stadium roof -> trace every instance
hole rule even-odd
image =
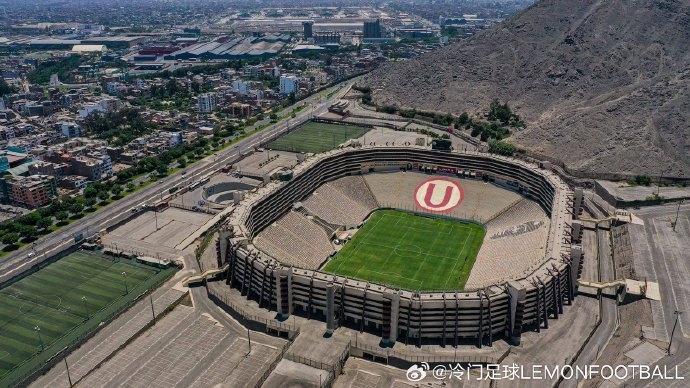
[[[52,39],[33,39],[29,41],[30,46],[31,45],[77,45],[81,44],[81,40],[74,40]]]
[[[325,48],[321,46],[317,45],[298,45],[294,47],[292,51],[302,51],[321,50],[325,50]]]
[[[72,51],[75,52],[102,52],[106,51],[106,47],[103,45],[80,45],[82,44],[73,46]]]
[[[202,57],[210,59],[226,59],[249,56],[274,55],[278,53],[286,44],[281,41],[265,41],[255,38],[236,38],[227,42],[223,43],[215,41],[213,42],[200,43],[192,45],[177,51],[167,56],[166,59],[174,59]]]

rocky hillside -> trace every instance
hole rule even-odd
[[[574,171],[633,174],[670,175],[690,177],[690,0],[543,0],[510,19],[468,40],[447,46],[413,60],[388,64],[366,76],[362,83],[372,88],[374,103],[454,113],[465,111],[476,113],[485,111],[493,97],[505,101],[528,123],[527,129],[515,133],[509,140],[535,153],[559,159]]]

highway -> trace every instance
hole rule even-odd
[[[285,132],[292,127],[326,111],[328,106],[345,94],[355,80],[351,79],[298,102],[281,112],[282,117],[288,116],[294,108],[307,104],[308,106],[297,113],[294,118],[287,118],[245,138],[227,148],[190,165],[184,171],[179,171],[117,201],[79,220],[37,240],[33,244],[23,247],[0,260],[0,282],[6,281],[72,244],[76,234],[83,233],[85,237],[113,225],[129,216],[133,207],[144,204],[152,204],[168,193],[169,189],[185,182],[192,182],[207,174],[211,173],[238,159],[240,155],[259,145],[264,140]],[[339,89],[331,98],[321,97],[328,92]],[[27,257],[32,250],[36,253],[33,257]],[[267,120],[257,123],[255,127],[264,124]]]

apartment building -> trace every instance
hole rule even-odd
[[[7,199],[10,203],[14,203],[32,208],[34,208],[48,204],[57,193],[55,177],[47,175],[32,175],[27,177],[15,176],[9,176],[5,177]]]
[[[291,93],[297,93],[299,86],[299,79],[293,75],[288,76],[281,76],[280,79],[279,90],[281,95],[287,95]]]
[[[217,105],[217,98],[215,93],[207,93],[198,95],[198,111],[201,113],[209,113],[215,110]]]

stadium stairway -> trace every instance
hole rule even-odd
[[[191,283],[197,283],[207,279],[208,278],[224,272],[229,268],[229,264],[225,264],[222,268],[215,268],[207,270],[202,273],[191,275],[182,281],[182,286],[187,287]]]
[[[521,202],[526,199],[524,198],[520,197],[508,206],[488,219],[484,223],[484,224],[488,224],[502,215],[506,213],[517,206],[520,202]]]
[[[339,226],[330,223],[313,214],[303,207],[300,207],[297,211],[302,214],[307,218],[311,217],[310,221],[314,222],[316,224],[322,228],[330,236],[332,236],[334,232],[338,230]]]

